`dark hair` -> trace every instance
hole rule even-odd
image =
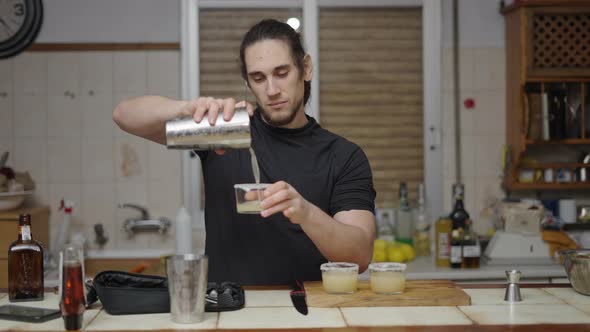
[[[278,39],[287,43],[290,47],[292,59],[299,71],[300,78],[304,73],[304,65],[303,60],[306,53],[302,44],[300,34],[295,31],[292,27],[285,23],[272,19],[264,19],[252,27],[246,34],[242,40],[240,47],[240,65],[242,77],[248,83],[247,70],[245,62],[245,51],[247,47],[259,41],[270,39]],[[306,104],[310,96],[311,90],[311,81],[304,81],[304,104]]]

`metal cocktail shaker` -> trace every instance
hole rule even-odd
[[[225,121],[221,112],[218,115],[215,125],[211,126],[206,116],[200,123],[196,123],[193,118],[182,118],[171,120],[166,123],[166,144],[169,149],[213,150],[220,149],[230,149],[249,148],[251,143],[250,126],[250,118],[246,108],[237,108],[231,120]]]

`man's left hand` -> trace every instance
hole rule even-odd
[[[292,223],[299,224],[309,218],[313,210],[313,205],[306,200],[289,184],[283,181],[279,181],[269,186],[264,192],[264,198],[261,204],[262,209],[261,214],[262,217],[267,217],[279,212],[282,212],[284,216],[288,218]]]

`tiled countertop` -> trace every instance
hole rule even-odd
[[[476,330],[497,331],[506,330],[511,325],[510,330],[535,331],[546,328],[545,324],[555,324],[548,328],[559,330],[567,327],[568,331],[590,330],[590,297],[578,294],[570,287],[558,288],[521,288],[523,302],[512,304],[503,301],[504,288],[464,289],[472,298],[472,306],[446,307],[370,307],[348,308],[310,308],[307,316],[300,315],[292,306],[288,290],[246,290],[246,307],[238,311],[217,313],[206,313],[204,322],[194,324],[176,324],[171,321],[169,314],[130,315],[114,316],[108,314],[99,307],[85,311],[83,330],[90,331],[125,330],[129,331],[142,330],[209,330],[224,329],[228,330],[245,329],[269,331],[283,329],[306,329],[313,331],[339,330],[348,331],[405,331],[427,326],[431,329],[443,331],[469,331]],[[48,322],[37,324],[0,320],[0,330],[49,331],[63,331],[63,322],[60,318]],[[23,305],[55,308],[59,305],[57,295],[48,293],[44,302],[29,302]],[[0,305],[9,303],[6,294],[0,294]]]

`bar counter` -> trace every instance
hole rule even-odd
[[[172,322],[168,313],[158,314],[112,316],[102,309],[99,302],[85,312],[83,331],[176,331],[180,330],[219,331],[272,331],[325,332],[330,331],[357,332],[438,331],[590,331],[590,297],[577,293],[567,284],[521,284],[522,302],[511,304],[504,301],[504,286],[496,284],[459,284],[471,298],[471,306],[356,307],[340,308],[310,308],[307,317],[297,312],[291,302],[288,289],[283,287],[246,287],[246,307],[237,311],[217,313],[206,313],[204,321],[194,324],[177,324]],[[4,320],[0,320],[0,330],[37,331],[63,331],[63,320],[55,319],[47,322],[35,324]],[[18,305],[52,308],[58,307],[58,296],[53,292],[47,292],[44,302],[22,302]],[[0,294],[0,305],[9,303],[5,289]]]

